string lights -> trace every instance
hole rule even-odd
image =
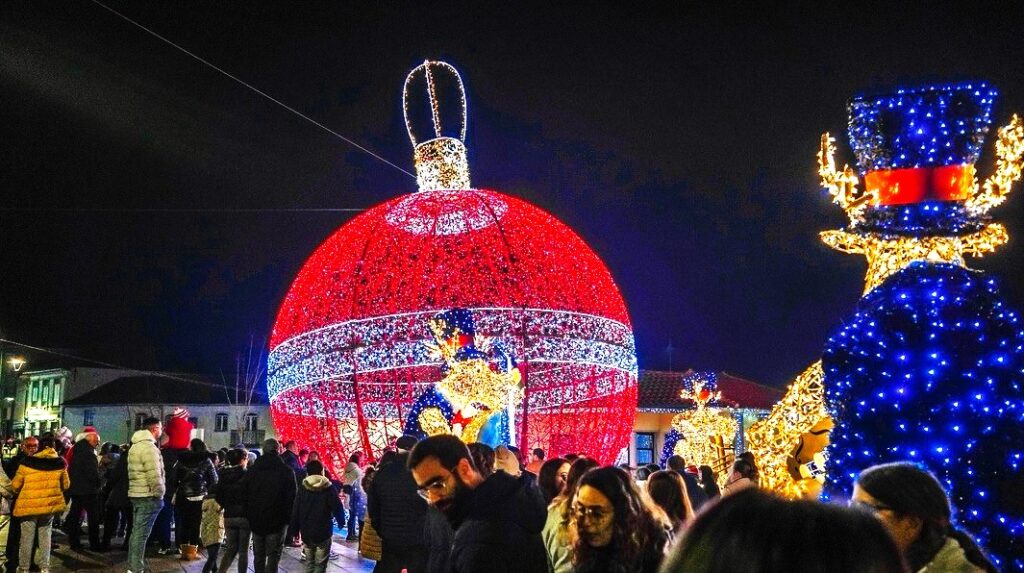
[[[821,362],[817,361],[800,374],[790,385],[781,401],[775,404],[767,417],[753,424],[746,432],[748,448],[754,455],[759,467],[761,486],[792,498],[816,497],[820,490],[820,484],[815,480],[801,474],[799,468],[823,449],[827,442],[827,430],[831,425],[831,419],[826,405]],[[816,436],[823,442],[813,447],[804,446],[804,441]]]
[[[829,497],[848,497],[857,473],[870,465],[897,460],[917,461],[935,473],[947,489],[960,525],[973,534],[1003,571],[1024,571],[1024,499],[1017,485],[1024,480],[1024,332],[1018,315],[1006,306],[993,279],[965,267],[964,256],[989,253],[1009,239],[1003,226],[989,221],[988,210],[1004,201],[1012,183],[1020,177],[1024,145],[1024,127],[1017,115],[997,134],[995,171],[979,190],[974,167],[990,122],[996,91],[983,83],[973,82],[900,91],[894,94],[853,99],[850,106],[850,136],[866,190],[859,194],[849,169],[836,170],[830,136],[826,134],[819,157],[819,172],[834,201],[846,210],[852,223],[848,229],[822,233],[823,241],[839,251],[864,254],[869,262],[863,299],[828,340],[822,362],[827,402],[836,427],[832,430],[826,491]]]
[[[404,431],[411,412],[448,372],[442,356],[432,355],[426,344],[435,339],[428,323],[440,311],[457,307],[472,312],[478,342],[490,338],[506,343],[505,355],[518,357],[524,394],[506,428],[482,426],[473,430],[505,433],[523,448],[541,447],[554,454],[585,452],[609,464],[629,441],[636,412],[637,370],[634,339],[626,306],[608,269],[579,236],[556,218],[521,199],[470,186],[463,142],[440,131],[457,122],[436,121],[433,137],[419,144],[409,119],[411,74],[403,91],[420,187],[418,192],[401,196],[363,212],[337,230],[306,260],[282,302],[271,334],[267,384],[278,434],[320,451],[337,466],[353,451],[363,451],[375,458]],[[443,430],[457,412],[441,407],[421,420],[425,433]],[[438,72],[453,71],[446,63],[427,62],[413,73],[431,73],[434,87],[440,87]],[[464,89],[456,75],[462,106],[465,115]],[[436,98],[441,92],[435,88],[427,97]],[[458,132],[465,137],[465,119]],[[431,114],[442,110],[431,103]]]
[[[680,455],[690,464],[698,466],[707,465],[718,474],[720,483],[724,485],[728,475],[728,470],[734,458],[733,443],[739,427],[737,420],[728,412],[720,408],[710,406],[711,402],[721,402],[721,393],[712,381],[695,380],[690,388],[684,387],[679,394],[682,399],[695,402],[695,409],[683,412],[675,416],[672,421],[672,427],[677,433],[678,438],[673,452]]]

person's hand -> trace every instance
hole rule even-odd
[[[503,445],[495,448],[495,467],[496,471],[503,471],[514,477],[518,477],[521,473],[518,460],[514,454]]]

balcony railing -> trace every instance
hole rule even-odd
[[[230,433],[230,442],[231,446],[241,443],[248,447],[257,447],[261,446],[266,434],[266,430],[248,430],[242,431],[232,430]]]

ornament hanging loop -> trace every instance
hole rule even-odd
[[[446,62],[426,60],[407,74],[403,90],[403,109],[408,135],[414,147],[414,161],[419,191],[471,189],[466,148],[464,144],[467,125],[467,108],[465,90],[461,76],[455,68]],[[437,72],[447,73],[453,78],[459,94],[461,113],[461,124],[458,138],[445,136],[437,93]],[[425,80],[427,96],[434,130],[433,136],[422,141],[418,140],[410,118],[410,110],[411,82],[422,72]]]
[[[443,126],[437,92],[437,80],[439,72],[448,74],[453,80],[458,89],[460,101],[461,123],[458,139],[464,143],[466,136],[468,110],[464,85],[461,76],[455,68],[446,62],[440,61],[425,60],[422,64],[411,70],[405,80],[403,90],[403,107],[405,123],[410,140],[414,147],[418,146],[421,142],[414,131],[410,117],[410,104],[412,100],[411,87],[413,81],[422,74],[426,84],[426,94],[431,112],[431,116],[434,129],[433,137],[429,137],[421,141],[444,137],[443,132]]]

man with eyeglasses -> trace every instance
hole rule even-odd
[[[5,568],[7,572],[14,573],[18,567],[20,555],[20,524],[12,515],[8,528],[8,539],[5,552],[6,558]],[[16,455],[8,461],[4,468],[9,477],[13,478],[22,462],[26,458],[36,454],[39,450],[39,442],[37,437],[29,436],[22,441],[20,449]],[[12,501],[12,514],[14,505],[18,501],[16,496]]]
[[[541,492],[526,479],[514,477],[503,471],[497,471],[485,480],[473,465],[468,447],[454,435],[437,435],[419,442],[410,454],[408,464],[421,496],[445,515],[455,532],[449,560],[450,570],[456,573],[546,572],[548,568],[546,551],[541,536],[547,513]]]

